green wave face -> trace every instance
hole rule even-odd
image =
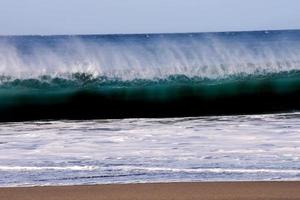
[[[237,75],[221,79],[205,79],[197,77],[190,78],[183,75],[170,76],[165,79],[154,79],[150,80],[142,79],[136,79],[128,81],[124,81],[119,79],[112,79],[105,77],[94,77],[90,74],[81,74],[77,73],[72,75],[68,78],[54,78],[47,76],[43,76],[36,79],[13,79],[9,77],[2,77],[2,82],[0,86],[0,103],[3,104],[23,103],[29,101],[36,103],[50,102],[61,102],[66,100],[75,93],[82,92],[88,92],[102,95],[108,98],[117,98],[127,100],[158,101],[172,101],[177,98],[193,97],[210,98],[220,98],[232,96],[247,95],[263,93],[286,94],[296,92],[300,89],[300,71],[293,71],[270,74],[242,75]]]

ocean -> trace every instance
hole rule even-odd
[[[300,180],[300,85],[300,31],[265,31],[243,32],[164,34],[112,35],[14,36],[0,36],[0,186],[59,185],[153,182],[278,180]]]

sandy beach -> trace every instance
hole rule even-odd
[[[126,200],[138,200],[136,199],[151,200],[191,200],[195,199],[216,200],[276,200],[282,199],[287,200],[296,200],[300,199],[300,182],[216,182],[212,182],[208,183],[160,183],[138,184],[118,184],[104,185],[82,186],[55,186],[33,187],[23,187],[1,188],[0,191],[0,199],[3,200],[94,200],[98,199],[105,200],[115,200],[119,199]]]

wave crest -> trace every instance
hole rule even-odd
[[[300,70],[300,41],[296,37],[299,32],[286,32],[262,32],[210,34],[174,34],[148,35],[148,38],[144,35],[102,36],[55,36],[43,37],[39,36],[25,37],[0,37],[0,74],[21,79],[26,78],[34,78],[45,75],[56,77],[69,77],[72,73],[91,74],[95,77],[100,76],[124,80],[164,78],[174,75],[183,75],[189,77],[196,77],[213,79],[226,77],[239,74],[272,73],[295,70]]]

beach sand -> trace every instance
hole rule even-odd
[[[201,183],[157,183],[135,184],[116,184],[104,185],[82,186],[53,186],[31,187],[22,187],[0,188],[0,199],[3,200],[97,200],[147,200],[202,200],[200,199],[207,200],[300,200],[300,182],[215,182]]]

